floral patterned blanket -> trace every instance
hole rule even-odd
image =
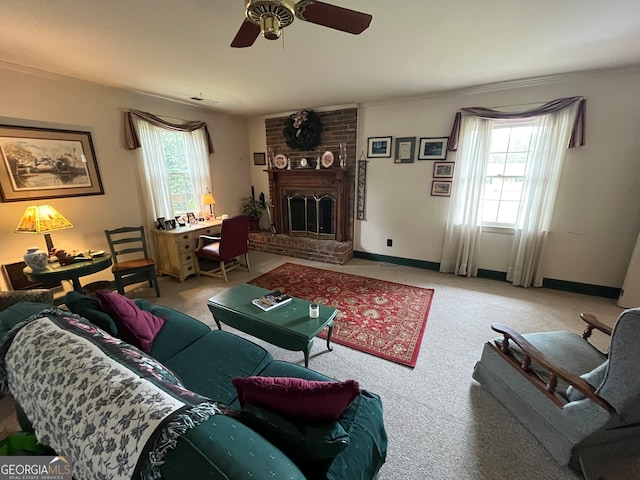
[[[3,393],[11,393],[33,424],[37,439],[71,461],[74,479],[161,479],[158,469],[168,449],[173,448],[179,436],[225,408],[184,388],[174,374],[161,364],[134,347],[106,333],[80,317],[57,309],[42,312],[17,326],[5,338],[0,346],[0,387]]]

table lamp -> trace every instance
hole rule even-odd
[[[207,188],[207,192],[202,195],[201,200],[201,204],[204,205],[208,205],[210,209],[210,212],[213,217],[214,221],[216,219],[215,214],[213,211],[213,206],[216,202],[213,196],[210,192],[208,186]]]
[[[54,248],[49,232],[69,228],[73,228],[73,224],[52,207],[48,205],[39,205],[35,206],[29,206],[24,213],[16,229],[16,233],[44,233],[48,253],[51,254]]]

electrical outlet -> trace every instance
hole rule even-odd
[[[392,239],[387,239],[386,243],[387,247],[392,247],[392,243],[393,243]]]

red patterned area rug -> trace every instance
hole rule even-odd
[[[339,310],[332,335],[332,341],[406,366],[415,367],[433,296],[434,290],[380,280],[289,263],[285,264],[247,283],[272,290],[278,289],[290,295],[317,303],[331,306]],[[326,338],[324,331],[320,336]]]

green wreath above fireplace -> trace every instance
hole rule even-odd
[[[283,131],[287,145],[292,149],[303,150],[312,150],[321,143],[322,124],[318,114],[312,110],[301,110],[289,116],[285,121],[285,127]]]

